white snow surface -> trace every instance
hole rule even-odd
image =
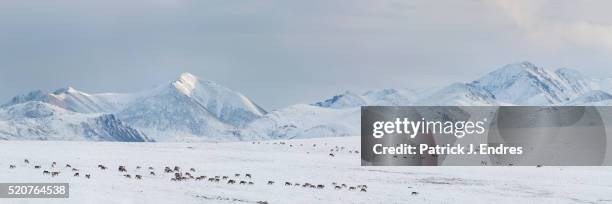
[[[612,180],[611,167],[461,167],[361,167],[359,154],[348,152],[359,149],[360,143],[359,137],[345,137],[279,141],[275,140],[257,143],[247,142],[215,143],[102,143],[51,141],[1,141],[0,148],[4,151],[0,156],[0,178],[1,182],[66,182],[70,184],[70,199],[2,199],[1,203],[102,203],[106,204],[121,203],[254,203],[258,201],[266,201],[270,203],[608,203],[612,202]],[[238,181],[252,181],[253,185],[228,184],[223,178],[219,183],[204,181],[171,181],[172,174],[161,173],[165,166],[179,166],[186,173],[190,167],[195,169],[194,176],[227,176]],[[331,182],[350,186],[367,185],[367,192],[350,191],[345,188],[335,190]],[[285,182],[323,184],[325,188],[317,189],[283,185]],[[125,178],[117,169],[119,165],[125,165],[130,175],[143,175],[143,180]],[[43,170],[60,171],[60,175],[56,177],[41,174]],[[335,146],[345,147],[332,157],[327,155]],[[75,177],[70,169],[64,167],[67,163],[78,170],[80,177]],[[149,175],[148,167],[153,167],[156,175]],[[106,165],[107,171],[97,168],[98,164]],[[53,161],[58,163],[56,168],[49,167]],[[84,178],[83,174],[91,174],[91,179]],[[245,173],[251,174],[252,178],[244,178]],[[7,167],[12,164],[17,165],[13,170]],[[42,169],[34,169],[33,165],[40,165]],[[268,185],[267,181],[274,181],[274,185]],[[22,162],[27,158],[30,164]],[[233,177],[238,172],[241,177]]]

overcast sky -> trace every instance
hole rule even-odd
[[[84,92],[129,92],[143,90],[177,78],[183,72],[190,72],[204,79],[215,81],[245,94],[266,109],[274,109],[297,103],[311,103],[345,90],[362,91],[386,87],[401,88],[439,86],[458,81],[469,81],[505,64],[527,60],[546,68],[570,67],[592,76],[612,76],[612,1],[536,0],[517,1],[469,0],[432,1],[428,0],[369,1],[349,0],[343,1],[321,0],[296,1],[160,0],[43,0],[1,0],[0,5],[0,103],[6,102],[13,96],[37,89],[51,90],[71,85]]]

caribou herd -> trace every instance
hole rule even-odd
[[[195,181],[206,181],[214,183],[234,184],[243,185],[255,185],[255,182],[252,180],[253,176],[251,173],[234,173],[233,177],[228,175],[221,175],[209,176],[205,175],[193,176],[196,172],[196,168],[191,168],[187,171],[182,171],[180,166],[165,166],[162,172],[171,175],[170,180],[175,182],[192,180]],[[331,182],[332,188],[337,190],[344,189],[351,191],[356,191],[367,192],[367,185],[348,186],[347,184],[339,184],[336,182]],[[325,184],[312,184],[308,182],[303,183],[286,181],[284,186],[291,186],[316,189],[325,189]],[[117,170],[124,178],[131,179],[142,180],[143,176],[140,174],[130,174],[126,165],[118,165]],[[59,176],[62,171],[55,168],[58,163],[53,161],[49,168],[56,170],[43,170],[41,174],[53,177]],[[72,177],[80,177],[82,174],[81,170],[69,164],[65,164],[65,171],[74,172]],[[150,176],[156,176],[155,168],[150,166],[147,168]],[[97,165],[97,167],[100,171],[104,171],[108,170],[108,167],[102,164]],[[87,179],[92,179],[91,173],[87,173],[83,176]],[[24,165],[29,166],[30,164],[30,159],[24,159]],[[33,169],[42,169],[43,165],[33,165]],[[267,180],[267,185],[274,185],[276,182],[272,180]],[[13,169],[17,168],[17,165],[11,164],[8,168]],[[142,166],[136,166],[135,170],[141,170]]]
[[[184,168],[177,165],[168,166],[164,166],[158,169],[152,166],[146,166],[134,165],[136,166],[120,165],[109,168],[109,166],[102,164],[98,164],[96,168],[79,167],[66,163],[63,169],[55,161],[48,165],[41,165],[35,161],[24,159],[23,165],[10,164],[8,168],[13,169],[24,167],[29,167],[41,171],[43,175],[54,177],[60,176],[63,173],[73,177],[89,179],[93,178],[92,174],[97,174],[101,177],[101,172],[117,172],[116,175],[124,177],[126,179],[141,180],[158,177],[159,178],[168,179],[172,182],[206,182],[215,185],[236,185],[251,186],[256,185],[257,181],[262,181],[263,185],[272,186],[279,184],[279,188],[303,189],[326,190],[326,189],[335,190],[343,190],[361,192],[368,192],[368,186],[364,184],[360,184],[350,185],[345,183],[331,182],[327,184],[308,182],[303,182],[287,181],[261,178],[257,178],[251,173],[239,172],[241,173],[229,173],[225,175],[206,175],[192,167]],[[341,146],[333,146],[329,147],[327,143],[320,145],[289,144],[284,142],[266,142],[264,144],[285,145],[290,148],[306,148],[307,154],[311,154],[308,149],[325,148],[323,151],[329,150],[329,157],[336,157],[342,154],[359,154],[359,150],[354,150]],[[252,142],[254,144],[261,144],[265,142]],[[89,169],[89,172],[84,172],[83,169]],[[419,193],[413,192],[413,196]],[[114,168],[116,171],[109,170]],[[35,166],[30,164],[36,163]],[[110,175],[107,173],[102,175]]]
[[[43,170],[42,173],[44,175],[48,175],[52,177],[55,177],[60,175],[61,171],[57,171]],[[73,168],[72,167],[70,164],[66,164],[65,168],[69,169],[73,172],[76,172],[72,175],[75,177],[80,177],[81,173],[80,175],[79,169]],[[40,165],[33,165],[32,167],[35,169],[41,169],[44,168]],[[28,159],[24,159],[24,163],[25,165],[29,165],[30,164],[30,160]],[[55,168],[55,167],[57,164],[57,162],[52,162],[50,166],[50,168]],[[8,168],[13,169],[17,168],[17,165],[13,164],[12,164],[8,166],[10,167]],[[89,179],[91,178],[91,174],[85,174],[84,178]]]

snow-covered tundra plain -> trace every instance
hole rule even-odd
[[[261,200],[270,203],[521,203],[612,203],[612,167],[604,167],[404,167],[360,167],[360,155],[354,151],[360,148],[360,137],[330,138],[217,143],[135,143],[101,142],[33,141],[0,141],[0,182],[70,182],[70,197],[66,199],[0,199],[0,203],[220,203],[256,203]],[[166,166],[173,168],[178,165],[183,173],[189,172],[195,177],[207,175],[207,179],[199,180],[171,181],[175,173],[163,173]],[[348,189],[359,185],[367,185],[367,192]],[[307,187],[302,187],[305,183],[325,185],[323,189]],[[44,170],[61,172],[59,176],[42,175]],[[71,168],[65,168],[66,163],[77,169],[81,176],[75,177]],[[210,182],[208,177],[220,176],[220,182]],[[119,165],[126,165],[127,172],[118,172]],[[141,180],[134,179],[134,175],[143,175]],[[237,184],[227,184],[230,179],[235,180]],[[58,162],[55,168],[50,167],[53,161]],[[106,170],[99,169],[98,165],[107,166]],[[91,179],[84,178],[84,174],[91,174]],[[130,174],[133,178],[126,178],[123,174]],[[239,184],[242,180],[253,184]],[[246,173],[251,174],[251,178],[244,177]],[[24,163],[24,159],[28,159],[30,164]],[[334,183],[342,188],[337,190]]]

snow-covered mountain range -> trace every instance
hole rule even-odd
[[[355,135],[359,135],[360,106],[371,105],[565,105],[612,105],[612,78],[589,78],[577,71],[565,68],[551,70],[538,67],[527,61],[504,66],[469,83],[453,83],[446,86],[421,90],[405,89],[390,89],[374,90],[359,94],[347,91],[324,100],[310,104],[299,104],[268,112],[242,94],[210,81],[202,80],[192,74],[184,73],[176,80],[143,92],[119,94],[114,93],[90,94],[79,91],[72,87],[63,88],[52,92],[36,91],[15,97],[0,107],[0,140],[80,140],[103,141],[224,141],[289,138],[304,138]]]
[[[51,104],[37,101],[30,101],[9,106],[0,110],[0,140],[75,140],[108,141],[143,142],[150,141],[154,141],[141,132],[117,119],[113,114],[95,113],[88,114],[70,111]]]
[[[596,79],[583,76],[580,72],[565,68],[561,68],[553,71],[536,66],[528,62],[521,62],[507,65],[493,71],[469,83],[455,83],[439,88],[421,90],[403,89],[387,89],[370,91],[360,94],[349,92],[344,92],[321,101],[308,105],[296,105],[272,112],[249,124],[246,130],[261,137],[284,138],[301,138],[352,135],[360,135],[360,106],[369,105],[439,105],[462,106],[519,105],[612,105],[612,78]]]
[[[38,91],[15,97],[9,102],[0,107],[0,139],[81,140],[129,141],[226,141],[252,139],[258,138],[242,138],[238,130],[252,121],[261,117],[266,114],[264,110],[245,96],[213,82],[201,80],[189,73],[184,73],[177,80],[162,85],[151,90],[129,94],[89,94],[79,91],[72,87],[65,88],[49,93]],[[107,135],[119,134],[114,137],[99,137],[92,139],[95,134],[90,131],[83,131],[80,126],[92,126],[97,123],[118,126],[113,128],[98,128],[96,134]],[[126,132],[116,132],[123,127],[134,131],[143,139],[135,140],[119,136],[131,136]],[[97,117],[113,121],[101,121],[90,119]],[[33,111],[30,104],[36,103],[37,110]]]

